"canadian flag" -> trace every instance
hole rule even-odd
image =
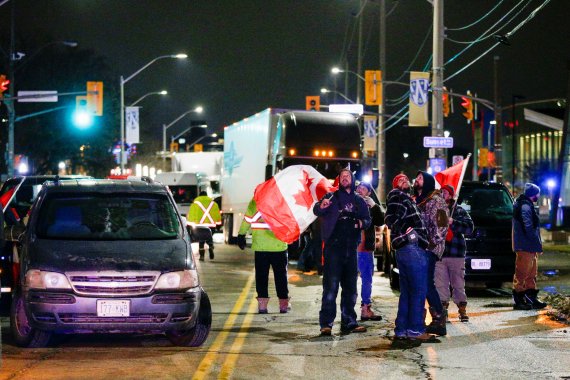
[[[257,186],[254,193],[254,197],[259,211],[277,238],[287,243],[291,243],[298,239],[300,235],[316,218],[312,211],[313,205],[328,192],[335,190],[327,179],[311,166],[305,165],[294,165],[286,168],[265,182]]]
[[[469,153],[465,159],[454,165],[434,175],[436,182],[436,187],[440,188],[446,185],[453,185],[455,192],[454,198],[457,199],[461,186],[468,163],[471,154]]]

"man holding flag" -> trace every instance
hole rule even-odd
[[[321,335],[331,335],[333,323],[336,316],[336,302],[339,286],[342,287],[341,296],[341,333],[366,332],[366,327],[358,325],[355,307],[357,296],[357,278],[358,274],[357,253],[357,247],[360,240],[361,231],[367,229],[371,222],[368,206],[362,197],[355,193],[355,183],[352,172],[347,168],[339,172],[339,190],[327,194],[313,206],[313,213],[322,219],[322,238],[324,242],[323,293],[319,319]]]

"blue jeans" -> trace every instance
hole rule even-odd
[[[429,306],[436,311],[439,316],[443,313],[443,306],[438,292],[436,288],[434,279],[436,262],[439,260],[435,253],[428,251],[426,252],[428,261],[427,264],[428,265],[427,272],[427,292],[426,296]]]
[[[323,288],[322,303],[319,318],[320,327],[332,327],[336,316],[336,300],[339,288],[339,284],[342,288],[341,293],[341,328],[351,329],[358,326],[356,313],[354,309],[357,297],[357,281],[358,271],[356,246],[356,242],[353,243],[344,241],[334,240],[333,242],[325,244],[324,253],[323,282]]]
[[[397,316],[395,323],[395,335],[398,337],[413,337],[421,335],[425,332],[425,325],[423,315],[427,289],[427,254],[425,250],[421,248],[416,244],[409,244],[396,251],[396,259],[399,271],[400,293]]]
[[[372,252],[358,252],[358,269],[360,273],[361,281],[361,298],[362,304],[367,305],[371,304],[372,279],[374,271],[374,258]]]

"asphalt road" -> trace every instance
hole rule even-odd
[[[42,349],[23,349],[13,345],[9,332],[7,318],[2,318],[2,357],[0,379],[144,379],[148,378],[183,379],[391,379],[553,379],[570,378],[570,326],[550,319],[544,311],[513,311],[509,283],[500,289],[473,288],[468,290],[470,323],[458,322],[456,305],[451,305],[447,336],[440,338],[435,343],[401,346],[392,341],[398,294],[390,289],[387,278],[375,273],[373,290],[374,308],[385,317],[380,322],[363,322],[369,331],[362,334],[340,335],[338,322],[331,337],[319,337],[318,315],[321,295],[321,280],[316,273],[303,274],[294,269],[294,263],[290,264],[289,275],[292,312],[279,315],[274,289],[271,284],[270,314],[262,315],[256,313],[255,288],[253,273],[253,255],[251,250],[241,251],[235,247],[216,245],[216,260],[198,263],[202,282],[211,299],[214,313],[211,333],[205,344],[198,348],[173,347],[163,335],[78,335],[61,337],[50,347]],[[540,276],[540,286],[568,289],[569,254],[546,253],[540,260],[540,269],[553,267],[558,273]]]

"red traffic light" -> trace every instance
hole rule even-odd
[[[11,81],[7,79],[5,75],[0,75],[0,93],[2,93],[8,90],[8,86],[10,82]]]

